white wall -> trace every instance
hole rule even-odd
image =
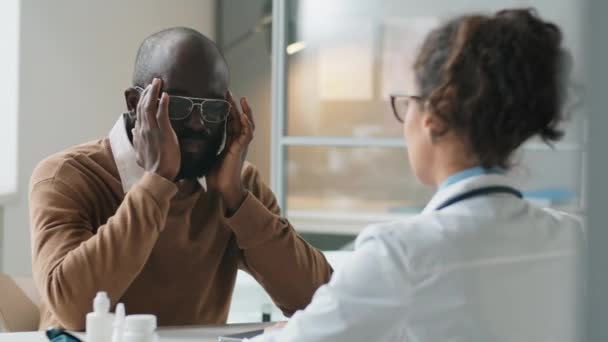
[[[17,184],[17,174],[16,170],[17,156],[17,131],[18,81],[19,17],[19,0],[5,0],[0,3],[0,41],[3,47],[3,51],[0,55],[0,97],[2,108],[0,112],[0,119],[2,123],[0,127],[0,204],[9,199],[16,192]]]
[[[150,33],[171,26],[189,26],[213,37],[215,25],[215,0],[127,0],[84,1],[78,0],[22,0],[21,19],[19,129],[18,134],[18,199],[4,206],[3,230],[0,234],[2,271],[14,275],[27,275],[31,273],[31,264],[27,194],[29,177],[37,163],[50,154],[61,150],[69,146],[105,136],[118,116],[124,109],[123,91],[130,83],[133,62],[138,45]]]

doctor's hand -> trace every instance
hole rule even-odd
[[[248,192],[243,183],[241,175],[243,165],[246,159],[249,145],[253,138],[255,127],[252,110],[245,97],[240,99],[240,110],[231,93],[232,92],[228,92],[227,99],[231,104],[231,111],[227,119],[226,140],[226,144],[217,166],[211,172],[208,177],[208,186],[218,191],[226,204],[228,212],[230,215],[238,209],[246,197]]]
[[[132,130],[134,148],[136,152],[136,161],[145,171],[157,174],[173,182],[179,171],[181,160],[181,156],[177,137],[171,125],[168,114],[169,97],[164,91],[159,99],[162,82],[160,79],[154,79],[152,83],[148,85],[140,96],[136,111],[136,119],[134,128]]]
[[[281,321],[271,326],[264,329],[264,333],[270,333],[278,331],[283,329],[284,327],[288,322],[286,321]]]

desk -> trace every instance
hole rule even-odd
[[[186,342],[217,342],[219,336],[236,333],[265,328],[273,323],[253,323],[251,324],[215,325],[203,326],[169,327],[156,329],[160,338],[158,342],[167,342],[171,341]],[[44,332],[23,332],[19,333],[0,333],[0,342],[43,342],[48,341]],[[75,334],[82,339],[84,339],[84,333]]]

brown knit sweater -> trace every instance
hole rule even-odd
[[[249,193],[239,210],[228,218],[218,193],[204,190],[196,181],[173,183],[148,172],[125,195],[108,139],[104,139],[71,148],[42,161],[33,173],[30,186],[30,212],[32,228],[33,268],[34,278],[43,299],[40,328],[44,329],[51,325],[77,330],[85,329],[85,314],[92,310],[92,300],[98,290],[107,291],[113,305],[119,302],[125,303],[128,314],[149,313],[157,315],[159,325],[181,325],[222,323],[226,321],[238,268],[246,269],[264,287],[279,307],[288,315],[306,306],[317,288],[328,281],[332,271],[322,254],[302,240],[286,220],[280,217],[280,211],[273,193],[262,181],[255,167],[247,163],[241,175]]]

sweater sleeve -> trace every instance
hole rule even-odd
[[[328,282],[331,276],[332,270],[322,253],[302,239],[286,219],[280,216],[280,209],[273,193],[261,180],[257,171],[252,165],[247,165],[244,172],[244,176],[250,191],[240,208],[227,220],[237,239],[237,243],[243,252],[243,262],[247,271],[263,286],[278,307],[288,316],[307,306],[318,287]]]
[[[32,228],[33,266],[34,279],[41,294],[52,312],[64,328],[81,331],[85,326],[85,314],[91,310],[91,303],[97,291],[107,291],[113,305],[120,298],[145,265],[160,232],[164,227],[171,199],[177,191],[175,184],[155,174],[145,174],[143,178],[129,191],[115,213],[102,226],[94,227],[88,218],[85,208],[96,203],[84,203],[81,192],[86,189],[76,189],[55,178],[45,179],[32,184],[30,194],[30,215]]]

